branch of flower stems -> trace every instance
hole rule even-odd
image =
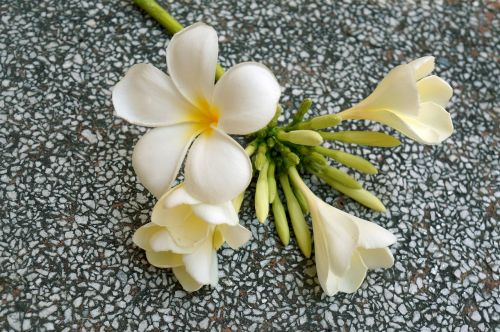
[[[385,212],[385,207],[375,195],[364,189],[358,178],[348,173],[347,168],[369,175],[378,174],[377,167],[368,160],[344,151],[342,145],[351,144],[389,148],[400,145],[399,140],[382,132],[335,130],[347,120],[371,120],[387,125],[419,143],[439,144],[453,133],[452,119],[445,108],[454,91],[443,79],[430,73],[434,70],[434,56],[425,56],[394,68],[386,75],[370,95],[350,108],[338,113],[318,116],[308,115],[314,101],[306,97],[286,121],[280,121],[283,109],[279,102],[281,88],[275,76],[262,64],[251,62],[234,67],[226,74],[220,65],[215,66],[213,51],[218,49],[216,31],[201,21],[185,28],[154,0],[133,0],[137,4],[174,36],[167,47],[169,78],[150,64],[135,64],[114,88],[112,99],[117,115],[132,123],[157,127],[140,139],[134,150],[133,164],[138,180],[158,198],[149,222],[138,229],[133,236],[134,243],[146,251],[146,259],[157,267],[170,268],[185,290],[194,291],[208,284],[215,286],[218,280],[217,251],[224,243],[237,250],[251,238],[251,232],[239,223],[238,213],[245,196],[245,188],[253,175],[256,179],[254,202],[257,219],[263,224],[272,213],[277,234],[284,245],[288,245],[292,234],[304,257],[311,257],[313,245],[318,279],[323,290],[330,296],[339,292],[354,293],[361,285],[368,269],[392,267],[394,259],[389,248],[397,239],[391,232],[376,224],[351,215],[328,204],[314,194],[302,179],[301,174],[310,174],[340,193],[375,211]],[[229,134],[253,132],[245,152]],[[171,188],[170,180],[176,177],[189,145],[183,183]],[[204,88],[215,83],[223,75],[228,75],[211,89]],[[309,213],[312,226],[305,222]],[[326,141],[331,141],[330,146],[321,146]]]
[[[332,141],[334,145],[353,144],[388,148],[397,146],[402,143],[396,138],[382,132],[358,131],[324,131],[337,126],[346,120],[359,119],[373,120],[389,125],[416,141],[426,144],[437,144],[450,136],[453,131],[451,120],[444,107],[451,97],[452,89],[446,82],[436,76],[428,76],[434,67],[434,57],[427,56],[393,69],[370,96],[355,106],[339,113],[305,118],[313,103],[308,97],[302,101],[288,123],[280,124],[278,120],[283,110],[279,104],[274,116],[266,127],[251,135],[252,140],[245,149],[252,162],[254,174],[257,179],[255,195],[255,209],[258,220],[263,223],[267,220],[268,214],[272,212],[278,235],[284,245],[288,244],[290,239],[289,218],[298,247],[307,258],[311,253],[311,234],[304,217],[308,214],[310,208],[303,185],[296,170],[313,175],[337,191],[367,207],[384,213],[385,207],[374,194],[364,189],[357,179],[330,163],[332,161],[339,166],[347,167],[365,174],[375,174],[379,171],[370,161],[337,148],[331,149],[320,146],[325,141]],[[134,2],[162,25],[172,36],[183,29],[182,25],[154,0],[134,0]],[[233,200],[233,205],[238,213],[242,203],[245,191]],[[215,77],[217,81],[224,73],[222,67],[217,64]],[[290,181],[290,169],[294,170],[294,181]]]
[[[168,33],[173,36],[173,35],[182,30],[185,27],[178,21],[167,11],[154,0],[134,0],[134,3],[141,8],[167,30]],[[224,74],[224,70],[220,64],[217,64],[216,70],[215,81],[219,80],[222,75]]]

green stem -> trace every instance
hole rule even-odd
[[[185,27],[179,22],[154,0],[134,0],[134,3],[141,8],[159,23],[173,36],[176,33],[180,31]],[[216,70],[215,81],[219,80],[224,73],[224,69],[217,63]]]

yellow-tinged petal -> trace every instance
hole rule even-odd
[[[154,266],[161,268],[169,268],[183,266],[182,255],[178,254],[168,251],[158,251],[160,252],[152,251],[146,251],[146,255],[148,262]]]
[[[251,233],[248,229],[243,226],[238,224],[239,225],[222,225],[218,226],[222,233],[224,239],[231,248],[235,249],[239,248],[248,242],[251,237]]]
[[[415,69],[409,65],[401,65],[392,69],[371,94],[358,104],[349,110],[337,114],[344,119],[371,119],[370,114],[375,111],[380,110],[389,110],[403,114],[416,116],[418,113],[419,105],[418,92],[416,86]]]
[[[411,62],[407,64],[412,67],[415,72],[415,80],[419,80],[424,77],[429,75],[434,69],[435,63],[435,58],[432,56],[425,56],[412,61]]]
[[[150,239],[153,234],[162,229],[163,228],[153,223],[149,223],[142,226],[138,229],[136,231],[134,234],[132,239],[135,244],[139,247],[147,251],[151,251],[152,249],[150,243]]]
[[[194,213],[196,215],[202,220],[208,223],[216,225],[221,224],[225,224],[236,225],[239,221],[238,216],[230,200],[226,202],[217,204],[204,204],[204,203],[190,206]]]
[[[189,194],[205,203],[215,204],[229,201],[234,198],[247,187],[251,180],[252,172],[252,166],[248,156],[240,145],[230,137],[216,128],[213,128],[210,133],[206,131],[196,139],[189,151],[185,166],[185,188]]]
[[[199,290],[203,285],[203,284],[198,282],[187,272],[185,267],[183,266],[178,266],[180,267],[175,267],[172,269],[175,276],[185,291],[192,292]]]
[[[417,88],[419,93],[421,103],[428,102],[433,102],[445,108],[453,94],[453,90],[449,84],[438,76],[433,75],[424,78],[420,80],[417,84]]]

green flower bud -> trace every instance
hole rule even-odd
[[[400,145],[401,143],[398,139],[387,134],[381,132],[359,131],[342,131],[338,132],[319,132],[323,139],[328,140],[334,140],[349,143],[364,145],[368,146],[389,147],[394,147]]]
[[[282,141],[287,141],[296,144],[310,146],[315,146],[320,145],[323,141],[321,135],[314,131],[310,130],[296,130],[288,132],[281,131],[277,133],[277,138]]]
[[[245,149],[246,154],[250,157],[253,155],[257,148],[258,143],[257,142],[255,139],[254,141],[250,142]]]
[[[254,164],[256,169],[260,171],[261,171],[264,165],[267,161],[266,152],[267,152],[267,148],[266,144],[263,143],[259,145],[256,157],[255,158]]]
[[[287,174],[280,174],[279,179],[285,195],[288,211],[291,221],[293,230],[299,247],[302,252],[306,257],[310,257],[312,249],[312,245],[311,234],[308,226],[306,222],[300,206],[290,186],[289,180]]]
[[[330,114],[326,115],[315,117],[305,122],[300,123],[295,127],[298,129],[322,129],[338,125],[342,120],[342,118],[335,114]]]
[[[290,237],[290,233],[288,223],[286,216],[286,212],[280,199],[277,194],[272,204],[272,208],[274,219],[276,230],[281,241],[285,246],[289,244]]]
[[[271,160],[269,163],[267,175],[267,179],[269,192],[269,203],[273,203],[275,198],[277,195],[277,188],[275,176],[275,163]]]
[[[301,208],[302,211],[306,216],[309,212],[309,206],[305,197],[300,189],[296,187],[296,186],[292,180],[292,185],[294,194]]]
[[[310,108],[312,104],[312,100],[309,98],[305,98],[302,102],[297,111],[293,116],[292,118],[292,122],[290,123],[289,127],[291,127],[301,122],[304,116]]]
[[[318,146],[314,148],[316,152],[321,153],[321,154],[329,157],[346,166],[368,174],[376,174],[378,171],[376,167],[371,163],[367,160],[359,156],[354,155],[338,150],[333,150]]]
[[[355,179],[346,173],[334,167],[330,166],[326,166],[322,168],[321,168],[319,172],[319,173],[328,178],[345,186],[350,188],[357,189],[362,188],[362,185],[358,183]]]
[[[320,178],[330,185],[334,189],[350,197],[358,202],[363,205],[376,211],[383,212],[387,211],[382,202],[374,195],[366,190],[361,188],[359,189],[350,188],[328,178],[319,176]]]
[[[264,223],[268,215],[269,211],[269,191],[267,178],[268,168],[269,163],[266,158],[266,160],[261,170],[260,170],[256,185],[255,200],[255,209],[257,218],[259,222]]]

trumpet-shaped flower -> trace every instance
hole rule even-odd
[[[218,264],[216,250],[225,242],[235,250],[247,242],[251,235],[250,231],[239,224],[237,214],[230,202],[213,205],[201,202],[189,194],[185,189],[183,185],[179,185],[162,196],[155,206],[152,213],[151,222],[139,228],[133,236],[134,243],[146,251],[147,260],[153,265],[162,268],[171,268],[184,289],[191,292],[197,290],[203,286],[209,284],[213,286],[218,283]]]
[[[323,290],[330,296],[340,292],[353,293],[360,287],[366,275],[367,269],[386,268],[392,267],[394,260],[392,254],[388,247],[396,242],[395,236],[383,228],[371,222],[356,217],[330,206],[313,194],[304,183],[295,169],[291,169],[290,174],[292,180],[300,189],[304,195],[309,206],[313,225],[315,257],[318,279]]]
[[[185,188],[200,201],[214,203],[229,201],[245,189],[251,180],[252,168],[249,158],[239,144],[227,134],[248,134],[261,128],[272,119],[280,96],[280,88],[273,74],[262,64],[249,62],[239,64],[231,68],[214,84],[218,50],[217,34],[214,29],[202,23],[197,23],[175,34],[167,48],[167,64],[170,77],[150,64],[138,64],[133,66],[113,90],[113,102],[117,115],[132,123],[155,128],[140,139],[133,152],[133,166],[140,182],[158,198],[166,192],[176,177],[186,154],[188,154],[185,166]]]
[[[393,68],[368,97],[353,107],[338,114],[344,119],[366,119],[376,121],[387,125],[399,131],[415,141],[425,144],[438,144],[450,136],[454,130],[450,115],[444,108],[453,94],[452,87],[442,79],[434,75],[428,76],[434,70],[434,57],[427,56]]]

